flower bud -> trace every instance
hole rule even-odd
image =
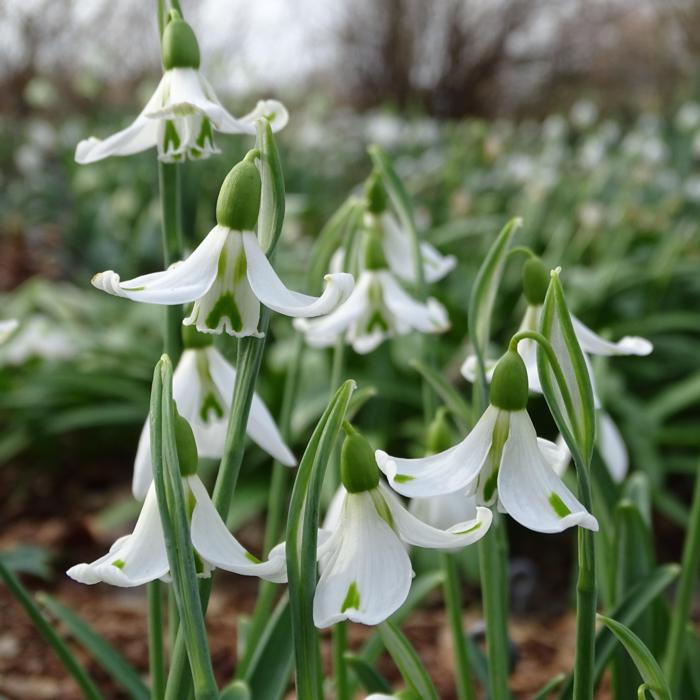
[[[363,260],[365,269],[370,270],[377,270],[386,269],[388,266],[384,252],[381,237],[379,233],[375,231],[366,231],[364,236],[363,245]]]
[[[179,414],[173,403],[175,440],[180,472],[183,477],[195,475],[197,473],[198,459],[198,453],[195,438],[191,427],[185,418]]]
[[[379,482],[379,471],[375,460],[374,451],[368,441],[347,423],[344,426],[346,436],[342,446],[340,464],[341,480],[343,485],[349,493],[358,493],[368,491],[377,487]]]
[[[549,283],[550,277],[547,269],[539,257],[533,256],[524,263],[522,270],[522,275],[523,293],[529,305],[542,305],[544,301]]]
[[[256,148],[248,152],[244,159],[232,168],[222,184],[217,201],[216,210],[216,218],[219,225],[238,231],[253,231],[256,226],[260,209],[261,195],[261,180],[259,172],[253,160],[260,155]]]
[[[490,403],[497,408],[508,411],[519,411],[526,408],[528,399],[528,379],[526,367],[520,355],[516,351],[510,350],[505,353],[496,366],[492,378],[490,392]]]
[[[373,170],[366,182],[365,187],[365,195],[367,202],[367,210],[374,214],[381,214],[386,210],[387,202],[387,194],[382,181],[381,175],[377,170]]]
[[[187,326],[183,325],[181,331],[183,345],[185,349],[201,349],[213,345],[213,335],[199,332],[194,325]]]
[[[447,418],[448,414],[448,410],[444,406],[438,409],[435,417],[428,427],[427,436],[427,455],[431,455],[439,453],[453,446],[454,442],[452,432]]]
[[[175,68],[187,68],[198,69],[200,65],[200,53],[196,36],[188,23],[184,21],[177,10],[170,10],[170,18],[163,31],[162,44],[162,57],[164,68],[168,70]]]

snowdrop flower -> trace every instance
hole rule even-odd
[[[232,395],[236,377],[236,370],[213,345],[211,336],[200,334],[189,327],[183,335],[186,347],[175,370],[173,377],[173,396],[178,412],[188,421],[193,431],[200,457],[218,458],[222,457],[229,418]],[[271,414],[262,400],[254,393],[246,430],[250,438],[275,459],[286,466],[295,466],[296,459],[283,440]],[[134,466],[132,490],[135,497],[140,500],[144,499],[153,478],[149,422],[147,420],[140,435]]]
[[[508,351],[497,364],[492,380],[489,406],[471,431],[463,441],[437,454],[420,459],[403,459],[392,457],[379,449],[376,453],[377,463],[397,492],[409,497],[426,497],[463,490],[476,497],[477,505],[496,505],[525,527],[543,533],[559,532],[576,525],[594,530],[598,529],[597,521],[576,498],[556,474],[553,467],[561,460],[561,453],[554,443],[539,439],[526,409],[528,397],[528,375],[523,359],[515,351]]]
[[[193,504],[190,520],[191,537],[199,577],[209,577],[214,567],[240,574],[256,576],[274,582],[284,582],[286,578],[284,546],[280,544],[271,550],[268,560],[262,562],[244,548],[228,530],[218,513],[204,485],[196,474],[197,456],[194,435],[185,420],[176,414],[176,428],[183,431],[186,447],[181,451],[181,442],[178,437],[178,452],[186,501]],[[78,582],[89,584],[103,582],[122,587],[134,587],[159,579],[169,580],[169,565],[154,483],[150,485],[133,533],[115,541],[108,553],[91,563],[82,563],[69,568],[67,575]]]
[[[94,286],[106,292],[140,302],[171,305],[195,302],[191,314],[182,322],[186,325],[195,325],[198,331],[205,333],[226,333],[238,337],[263,335],[258,331],[260,303],[281,314],[298,317],[318,316],[329,312],[348,298],[353,285],[353,276],[343,273],[325,275],[326,289],[321,297],[313,297],[287,289],[277,275],[262,249],[254,232],[259,212],[261,189],[260,174],[252,161],[260,154],[255,149],[233,168],[224,181],[218,198],[216,210],[217,224],[189,257],[161,272],[152,273],[122,282],[119,275],[111,270],[95,275],[91,281]]]
[[[358,433],[346,425],[347,436],[341,450],[341,472],[342,486],[320,534],[318,554],[321,575],[315,593],[313,611],[315,626],[326,627],[346,619],[368,625],[381,623],[401,606],[408,595],[413,574],[406,544],[438,549],[449,549],[473,544],[486,533],[493,517],[489,508],[477,508],[474,518],[457,524],[446,530],[440,530],[424,523],[409,513],[391,491],[380,481],[370,444]]]
[[[0,357],[0,364],[7,365],[19,365],[30,359],[38,357],[48,361],[63,361],[73,359],[79,352],[81,340],[67,331],[65,327],[57,324],[51,319],[38,313],[23,322],[21,327],[8,342],[4,348]]]
[[[5,342],[16,329],[18,326],[18,321],[15,319],[7,319],[9,320],[0,321],[0,343]]]
[[[220,152],[214,142],[213,132],[255,134],[255,121],[262,116],[270,120],[273,131],[281,130],[288,121],[287,111],[281,103],[273,100],[260,101],[252,112],[239,119],[235,118],[221,105],[208,81],[199,71],[200,55],[197,40],[190,26],[182,19],[177,11],[171,10],[170,19],[163,33],[163,63],[165,72],[153,95],[135,121],[128,127],[103,140],[92,137],[79,143],[74,158],[81,164],[91,163],[113,155],[130,155],[157,146],[159,160],[172,163],[186,159],[201,159]]]

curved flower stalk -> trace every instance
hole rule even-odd
[[[189,334],[185,334],[185,342],[191,344],[183,353],[173,376],[173,396],[178,412],[192,427],[199,457],[220,458],[223,454],[234,386],[236,378],[236,370],[211,343],[211,338],[194,332],[194,338]],[[296,459],[284,441],[269,410],[259,396],[254,393],[247,426],[247,433],[254,442],[276,460],[288,467],[296,466]],[[144,425],[139,441],[134,466],[132,489],[134,496],[140,500],[144,498],[153,479],[149,422]]]
[[[577,339],[585,357],[593,390],[595,406],[597,410],[600,431],[598,445],[600,452],[611,474],[616,481],[621,481],[626,474],[628,462],[626,449],[618,429],[608,414],[602,411],[590,362],[590,355],[608,356],[625,355],[646,356],[652,352],[653,346],[649,340],[636,336],[625,336],[616,342],[607,341],[572,316],[572,322]],[[528,304],[518,331],[539,331],[543,303],[548,283],[548,274],[541,260],[534,257],[525,263],[523,270],[523,289]],[[537,369],[537,342],[526,337],[519,342],[517,350],[524,362],[527,371],[529,391],[536,393],[543,393]],[[461,368],[462,375],[470,382],[475,382],[478,375],[478,359],[473,353],[466,358]],[[487,362],[487,380],[491,380],[496,365],[495,361]]]
[[[0,343],[5,342],[16,329],[19,325],[17,319],[7,319],[9,320],[0,321]]]
[[[392,457],[379,449],[376,453],[377,464],[397,492],[413,498],[427,497],[463,490],[476,497],[477,505],[496,505],[523,526],[539,532],[558,532],[576,525],[593,530],[599,529],[596,518],[587,511],[556,474],[555,468],[566,455],[553,443],[538,438],[526,408],[528,393],[527,372],[522,358],[513,351],[508,351],[497,365],[492,382],[490,404],[475,426],[462,442],[434,455],[419,459],[404,459]]]
[[[169,565],[154,484],[151,484],[133,532],[115,541],[108,553],[91,563],[81,563],[70,568],[67,572],[68,576],[81,583],[92,584],[103,582],[122,587],[132,587],[142,585],[158,579],[169,579]],[[261,562],[244,548],[228,530],[215,508],[207,491],[197,475],[182,477],[186,496],[194,505],[190,522],[192,545],[199,558],[198,574],[207,579],[214,568],[221,568],[238,574],[255,576],[275,582],[284,582],[286,578],[284,548],[281,544],[272,549],[267,561]]]
[[[191,313],[182,323],[193,325],[202,333],[226,333],[238,337],[263,335],[258,331],[261,303],[278,313],[296,317],[318,316],[328,313],[348,298],[353,286],[353,276],[343,273],[326,275],[326,288],[320,297],[313,297],[287,289],[282,282],[262,250],[254,231],[259,213],[261,185],[259,172],[253,162],[259,153],[254,150],[233,168],[223,183],[217,203],[217,224],[189,257],[161,272],[152,273],[122,282],[116,272],[109,270],[95,275],[91,281],[94,286],[109,293],[145,303],[172,305],[195,302]]]
[[[282,104],[274,100],[259,101],[254,110],[240,118],[234,117],[221,105],[208,81],[199,70],[200,58],[197,40],[190,26],[184,22],[177,11],[171,9],[170,18],[163,35],[163,63],[165,72],[154,93],[142,111],[131,125],[103,140],[92,137],[79,142],[74,156],[78,163],[87,164],[115,155],[124,156],[140,152],[156,146],[160,161],[177,162],[186,159],[202,159],[219,152],[214,141],[214,131],[232,134],[245,133],[255,135],[255,120],[266,116],[275,132],[281,130],[288,122],[288,112]]]
[[[327,627],[345,619],[368,625],[379,624],[398,609],[408,596],[413,574],[406,544],[437,549],[449,549],[470,545],[477,541],[487,532],[492,520],[491,510],[477,507],[473,518],[456,524],[446,530],[435,529],[412,515],[380,480],[369,442],[347,425],[348,434],[343,445],[341,456],[341,473],[343,485],[336,496],[321,531],[318,552],[320,575],[314,598],[314,623],[319,627]]]

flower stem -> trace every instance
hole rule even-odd
[[[686,655],[684,651],[686,636],[686,629],[690,616],[691,605],[700,567],[700,472],[696,476],[694,493],[689,523],[682,556],[681,575],[678,586],[671,621],[664,661],[664,670],[673,696],[675,697],[679,689],[682,669]]]
[[[472,679],[462,619],[461,602],[458,573],[454,557],[449,553],[441,553],[441,561],[445,579],[443,587],[446,607],[452,633],[455,661],[455,667],[458,696],[458,700],[476,700],[476,695]]]
[[[343,621],[334,625],[332,629],[332,641],[335,700],[350,700],[351,696],[346,665],[344,657],[347,647],[347,625]]]
[[[163,638],[162,591],[161,582],[157,580],[148,584],[148,616],[149,666],[151,681],[151,697],[155,700],[159,700],[163,697],[165,689],[165,670],[164,661]]]

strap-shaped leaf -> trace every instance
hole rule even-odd
[[[471,410],[469,406],[454,387],[450,384],[443,374],[419,360],[414,360],[410,363],[421,375],[450,410],[457,421],[460,432],[466,433],[473,424]]]
[[[548,681],[534,697],[533,700],[546,700],[549,696],[555,689],[561,685],[566,678],[565,674],[561,673],[563,674],[559,674]]]
[[[109,642],[76,614],[48,594],[40,593],[37,597],[37,602],[64,624],[74,638],[100,665],[112,678],[128,692],[130,697],[136,700],[146,700],[150,699],[150,693],[137,672]]]
[[[366,661],[360,657],[349,653],[344,654],[345,663],[353,672],[367,693],[380,693],[391,694],[391,687],[388,681],[372,666]]]
[[[593,393],[587,364],[575,333],[557,270],[551,272],[551,277],[543,307],[540,331],[551,345],[562,373],[557,377],[557,371],[539,343],[537,352],[538,372],[545,397],[559,430],[563,436],[578,466],[589,467],[595,438],[595,417]]]
[[[310,700],[322,700],[321,665],[318,635],[313,622],[313,601],[316,585],[317,538],[319,519],[319,504],[324,473],[337,440],[355,385],[352,380],[348,380],[338,390],[320,420],[309,442],[298,468],[290,503],[286,542],[286,555],[296,666],[297,696]]]
[[[256,125],[257,136],[256,145],[261,154],[260,164],[261,184],[261,201],[257,232],[261,247],[268,256],[273,252],[282,231],[285,212],[285,182],[278,150],[269,120],[263,117],[257,120]]]
[[[470,340],[474,348],[479,366],[479,376],[477,380],[477,386],[482,398],[481,403],[485,405],[488,390],[486,385],[484,360],[489,342],[492,314],[493,308],[505,265],[506,260],[512,237],[522,224],[522,218],[516,217],[507,222],[490,248],[477,274],[470,296],[468,314],[468,331]]]
[[[52,648],[66,669],[77,683],[87,700],[102,700],[102,695],[85,669],[75,657],[70,649],[46,619],[39,608],[34,602],[28,592],[17,578],[10,571],[0,559],[0,577],[7,586],[11,593],[27,614],[41,635]]]
[[[407,686],[416,693],[421,700],[438,700],[437,692],[429,675],[418,655],[402,632],[393,623],[386,621],[379,626],[380,633],[384,644],[399,670]]]
[[[642,640],[625,625],[611,618],[598,614],[598,620],[608,627],[625,648],[632,659],[646,686],[646,690],[650,691],[655,700],[671,700],[671,693],[665,677],[657,661]],[[645,696],[640,692],[640,698]]]

